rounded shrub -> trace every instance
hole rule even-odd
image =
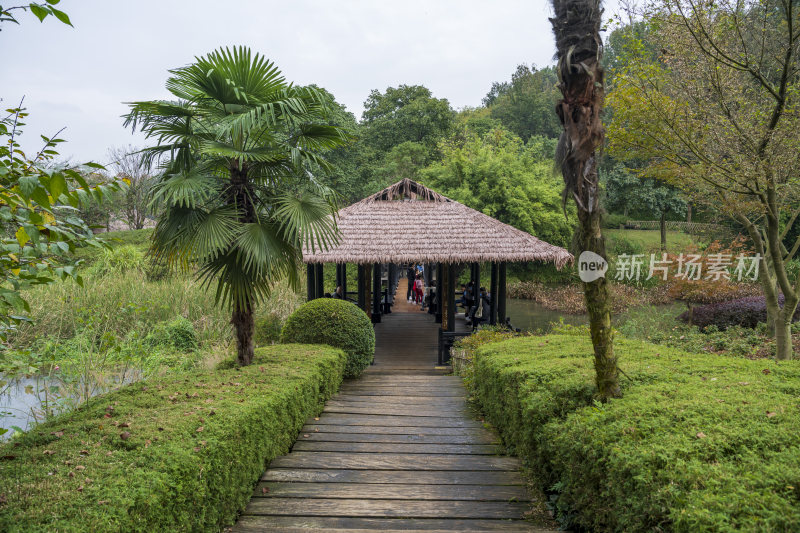
[[[168,322],[163,322],[156,325],[146,339],[150,345],[168,347],[184,352],[190,352],[198,349],[198,341],[195,329],[193,323],[189,320],[181,316],[179,316]]]
[[[281,343],[325,344],[341,349],[347,353],[348,357],[344,376],[348,378],[358,377],[374,358],[375,344],[375,335],[371,321],[363,311],[355,305],[347,301],[329,298],[319,298],[300,306],[287,320],[281,334]]]

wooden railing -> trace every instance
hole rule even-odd
[[[722,232],[728,231],[727,227],[718,224],[680,221],[666,221],[666,228],[669,230],[683,231],[687,233]],[[660,220],[655,220],[639,221],[627,220],[625,226],[626,228],[647,229],[656,230],[660,229]]]

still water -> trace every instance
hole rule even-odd
[[[113,372],[99,376],[90,377],[88,381],[82,377],[74,379],[64,379],[56,373],[52,376],[37,376],[13,378],[0,387],[0,428],[10,430],[0,437],[0,441],[11,437],[15,431],[10,431],[15,426],[24,431],[51,415],[73,408],[89,398],[141,379],[141,372],[129,369],[124,372]],[[0,373],[0,385],[4,382],[4,377]]]
[[[511,320],[513,326],[524,331],[533,332],[541,332],[545,333],[549,331],[552,323],[558,323],[562,318],[565,324],[578,325],[588,324],[587,315],[578,315],[568,314],[544,308],[544,307],[532,300],[522,299],[507,299],[507,305],[506,314]]]

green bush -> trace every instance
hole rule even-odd
[[[257,317],[255,321],[254,341],[257,346],[273,344],[279,341],[282,328],[282,321],[280,316],[275,313],[270,313],[266,315]]]
[[[621,225],[625,224],[629,218],[625,215],[619,214],[612,214],[608,213],[603,216],[602,224],[604,228],[611,229],[619,229]]]
[[[157,346],[170,347],[183,352],[190,352],[198,349],[198,339],[192,322],[181,316],[179,316],[168,322],[164,322],[157,324],[151,333],[147,336],[146,341],[153,346]]]
[[[306,420],[320,411],[321,405],[339,388],[346,359],[342,350],[293,344],[257,349],[255,363],[246,368],[182,373],[129,385],[113,393],[96,398],[76,410],[52,419],[9,443],[0,446],[0,531],[51,531],[218,531],[232,523],[251,497],[254,486],[271,459],[286,453]]]
[[[129,271],[144,271],[145,267],[145,261],[143,252],[133,245],[124,245],[104,250],[101,254],[95,261],[89,269],[89,274],[97,277],[109,275],[116,275],[123,274]]]
[[[797,413],[800,390],[800,361],[780,362],[691,353],[618,337],[615,347],[622,371],[623,398],[604,404],[594,403],[592,346],[587,336],[553,335],[515,339],[483,346],[476,353],[474,391],[489,421],[499,429],[505,441],[539,473],[546,488],[553,490],[557,509],[563,521],[594,531],[800,531],[800,418]]]
[[[474,359],[476,351],[483,345],[509,339],[523,334],[510,331],[507,327],[486,325],[480,327],[477,331],[470,335],[459,339],[454,343],[451,352],[451,363],[454,374],[463,378],[466,386],[470,388],[474,375]]]
[[[608,253],[613,256],[624,255],[632,255],[643,254],[645,253],[645,249],[643,245],[637,241],[620,236],[615,236],[614,238],[608,240]]]
[[[344,377],[351,378],[358,377],[373,360],[375,348],[375,338],[374,329],[370,320],[364,312],[355,305],[347,301],[328,298],[319,298],[304,304],[288,317],[281,334],[281,343],[292,342],[310,344],[326,344],[343,350],[349,355]]]

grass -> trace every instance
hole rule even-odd
[[[344,352],[324,346],[282,345],[257,350],[255,363],[249,367],[176,373],[129,386],[94,399],[75,411],[56,417],[0,447],[0,531],[216,531],[232,523],[251,495],[254,485],[270,460],[287,452],[306,419],[319,412],[323,403],[339,388],[346,359]]]
[[[30,302],[32,323],[22,325],[10,335],[8,348],[0,353],[0,369],[5,379],[0,382],[0,394],[17,376],[38,375],[42,384],[37,396],[42,407],[27,414],[31,423],[39,422],[54,412],[47,405],[70,410],[98,392],[115,388],[120,377],[143,379],[169,372],[211,367],[234,352],[234,344],[229,311],[216,305],[213,290],[206,290],[192,276],[153,270],[144,253],[151,230],[113,232],[105,236],[112,245],[111,249],[83,249],[85,262],[80,268],[84,279],[83,288],[73,281],[58,282],[26,291],[26,299]],[[276,341],[284,321],[302,301],[300,295],[283,283],[277,283],[269,299],[256,309],[256,346],[270,345]]]
[[[800,362],[757,361],[686,351],[618,337],[615,346],[622,371],[623,398],[604,404],[594,403],[594,374],[591,342],[582,334],[519,338],[485,345],[477,350],[472,389],[488,421],[498,428],[505,442],[534,469],[542,486],[550,491],[562,525],[597,531],[795,531],[800,529],[798,486],[800,474],[800,419],[797,415],[800,374]]]
[[[112,245],[112,250],[85,249],[86,263],[81,267],[84,277],[83,288],[71,281],[36,287],[28,291],[26,296],[30,303],[32,324],[22,326],[10,338],[11,347],[20,350],[27,350],[51,360],[53,355],[45,349],[52,344],[69,344],[70,340],[86,336],[95,344],[104,344],[118,354],[140,349],[139,345],[151,332],[179,317],[187,318],[195,330],[200,351],[209,353],[213,362],[230,347],[233,340],[229,312],[215,303],[213,288],[207,291],[189,274],[154,275],[144,254],[151,230],[111,232],[106,238]],[[277,283],[271,298],[257,309],[257,321],[274,318],[281,324],[302,301],[300,295],[283,283]]]
[[[607,229],[602,231],[607,238],[609,248],[614,249],[615,243],[623,239],[627,240],[642,248],[643,253],[657,253],[661,251],[660,244],[660,230],[637,230],[615,229]],[[667,248],[669,252],[678,253],[682,251],[696,249],[701,243],[693,236],[681,231],[667,230]]]

